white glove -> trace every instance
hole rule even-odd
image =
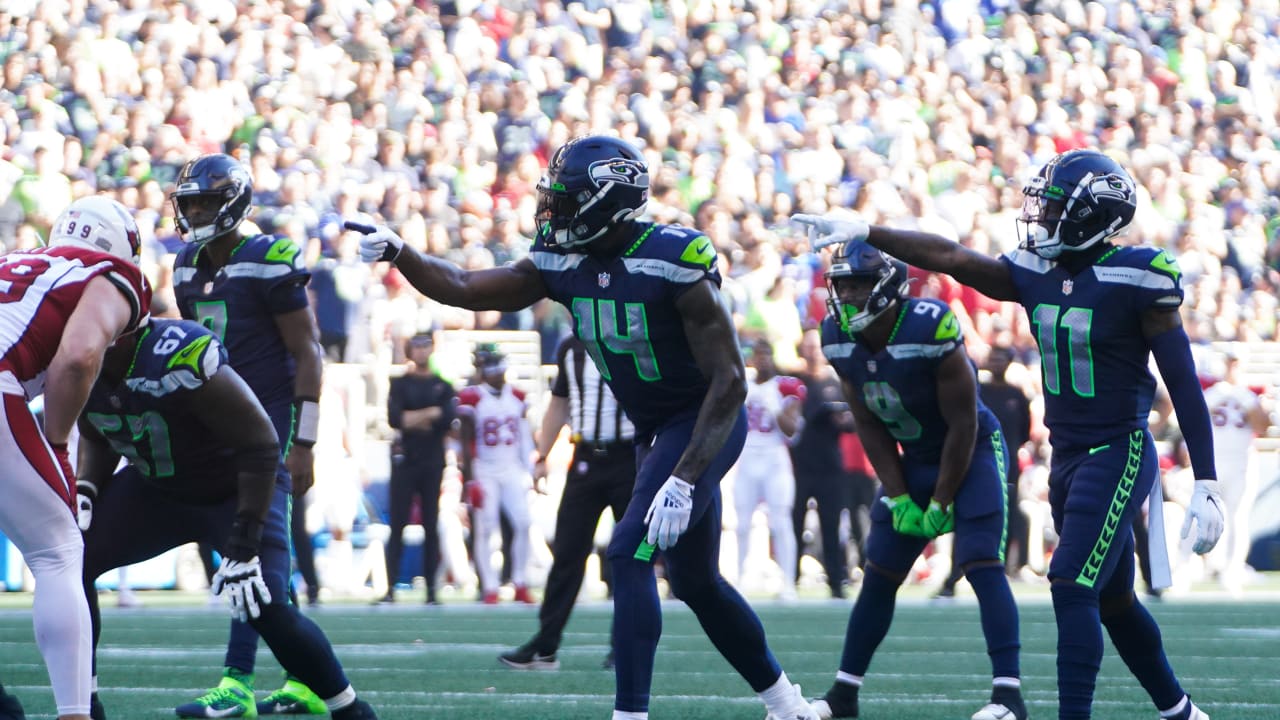
[[[82,532],[86,532],[91,527],[93,508],[93,500],[87,495],[81,493],[77,493],[77,508],[76,513],[77,525]]]
[[[795,214],[790,217],[792,222],[805,227],[813,250],[817,250],[831,245],[842,244],[851,241],[865,241],[870,231],[870,225],[859,218],[839,219],[808,214]]]
[[[346,221],[343,226],[347,229],[363,233],[359,243],[359,255],[364,262],[371,263],[382,261],[392,262],[398,255],[403,246],[403,240],[393,231],[385,225],[372,226],[352,221]]]
[[[77,485],[77,494],[76,515],[77,525],[82,532],[86,532],[91,527],[93,509],[93,505],[97,495],[97,488],[93,483],[86,481],[79,481]]]
[[[665,550],[675,545],[678,539],[689,527],[693,505],[693,485],[675,476],[670,476],[655,496],[645,516],[645,522],[648,527],[647,536],[648,543],[657,545],[660,549]]]
[[[1197,527],[1192,548],[1195,553],[1203,555],[1211,551],[1216,545],[1224,530],[1223,501],[1218,489],[1218,481],[1199,479],[1195,481],[1193,494],[1186,513],[1180,536],[1185,539],[1189,536],[1193,521]]]
[[[243,622],[258,618],[261,613],[261,606],[271,603],[271,595],[262,573],[261,565],[258,555],[246,561],[237,561],[226,557],[212,579],[212,592],[217,596],[225,593],[231,606],[233,616]]]

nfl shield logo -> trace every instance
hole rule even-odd
[[[877,364],[875,360],[868,360],[866,364],[868,372],[873,373],[877,372]]]
[[[1068,279],[1063,281],[1062,287],[1062,291],[1064,295],[1070,295],[1073,290],[1073,280]]]
[[[607,272],[600,272],[597,276],[598,285],[602,288],[606,288],[610,285],[611,279],[611,275]]]

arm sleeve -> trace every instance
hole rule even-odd
[[[1211,419],[1197,376],[1188,338],[1183,328],[1179,326],[1166,331],[1152,338],[1149,343],[1158,368],[1168,390],[1190,457],[1195,479],[1216,479]]]

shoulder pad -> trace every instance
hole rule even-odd
[[[457,404],[461,407],[468,407],[473,408],[478,405],[481,398],[480,390],[473,386],[468,386],[459,391],[456,397]]]

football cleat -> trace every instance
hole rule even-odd
[[[555,652],[544,654],[536,650],[530,645],[526,644],[498,656],[499,661],[508,667],[523,670],[558,670],[560,665]]]
[[[805,700],[799,685],[792,685],[793,695],[790,706],[781,713],[769,712],[764,720],[820,720],[820,716],[812,705]]]
[[[515,587],[514,599],[516,603],[529,604],[537,604],[537,603],[527,586],[520,585]]]
[[[990,703],[983,707],[972,716],[970,720],[1026,720],[1028,715],[1019,688],[1004,686],[993,687]]]
[[[333,711],[331,717],[335,720],[377,720],[377,715],[371,706],[366,702],[357,698],[353,703],[347,706]]]
[[[1161,720],[1210,720],[1210,716],[1193,703],[1189,702],[1189,707],[1186,713],[1173,716],[1172,718],[1161,717]]]
[[[305,685],[299,681],[290,677],[281,688],[273,692],[265,700],[257,702],[257,710],[259,715],[269,715],[274,714],[319,715],[328,713],[328,709],[324,701]]]
[[[859,713],[858,702],[858,687],[842,683],[835,683],[823,697],[812,702],[811,706],[819,720],[829,720],[833,718],[857,718]]]
[[[105,709],[99,698],[98,693],[95,692],[91,694],[90,713],[89,713],[91,720],[106,720],[106,716]],[[4,716],[0,714],[0,719]]]
[[[254,699],[252,683],[253,679],[252,674],[245,674],[229,667],[224,669],[224,675],[218,686],[191,702],[175,708],[176,716],[183,718],[206,718],[257,717],[258,713]]]

